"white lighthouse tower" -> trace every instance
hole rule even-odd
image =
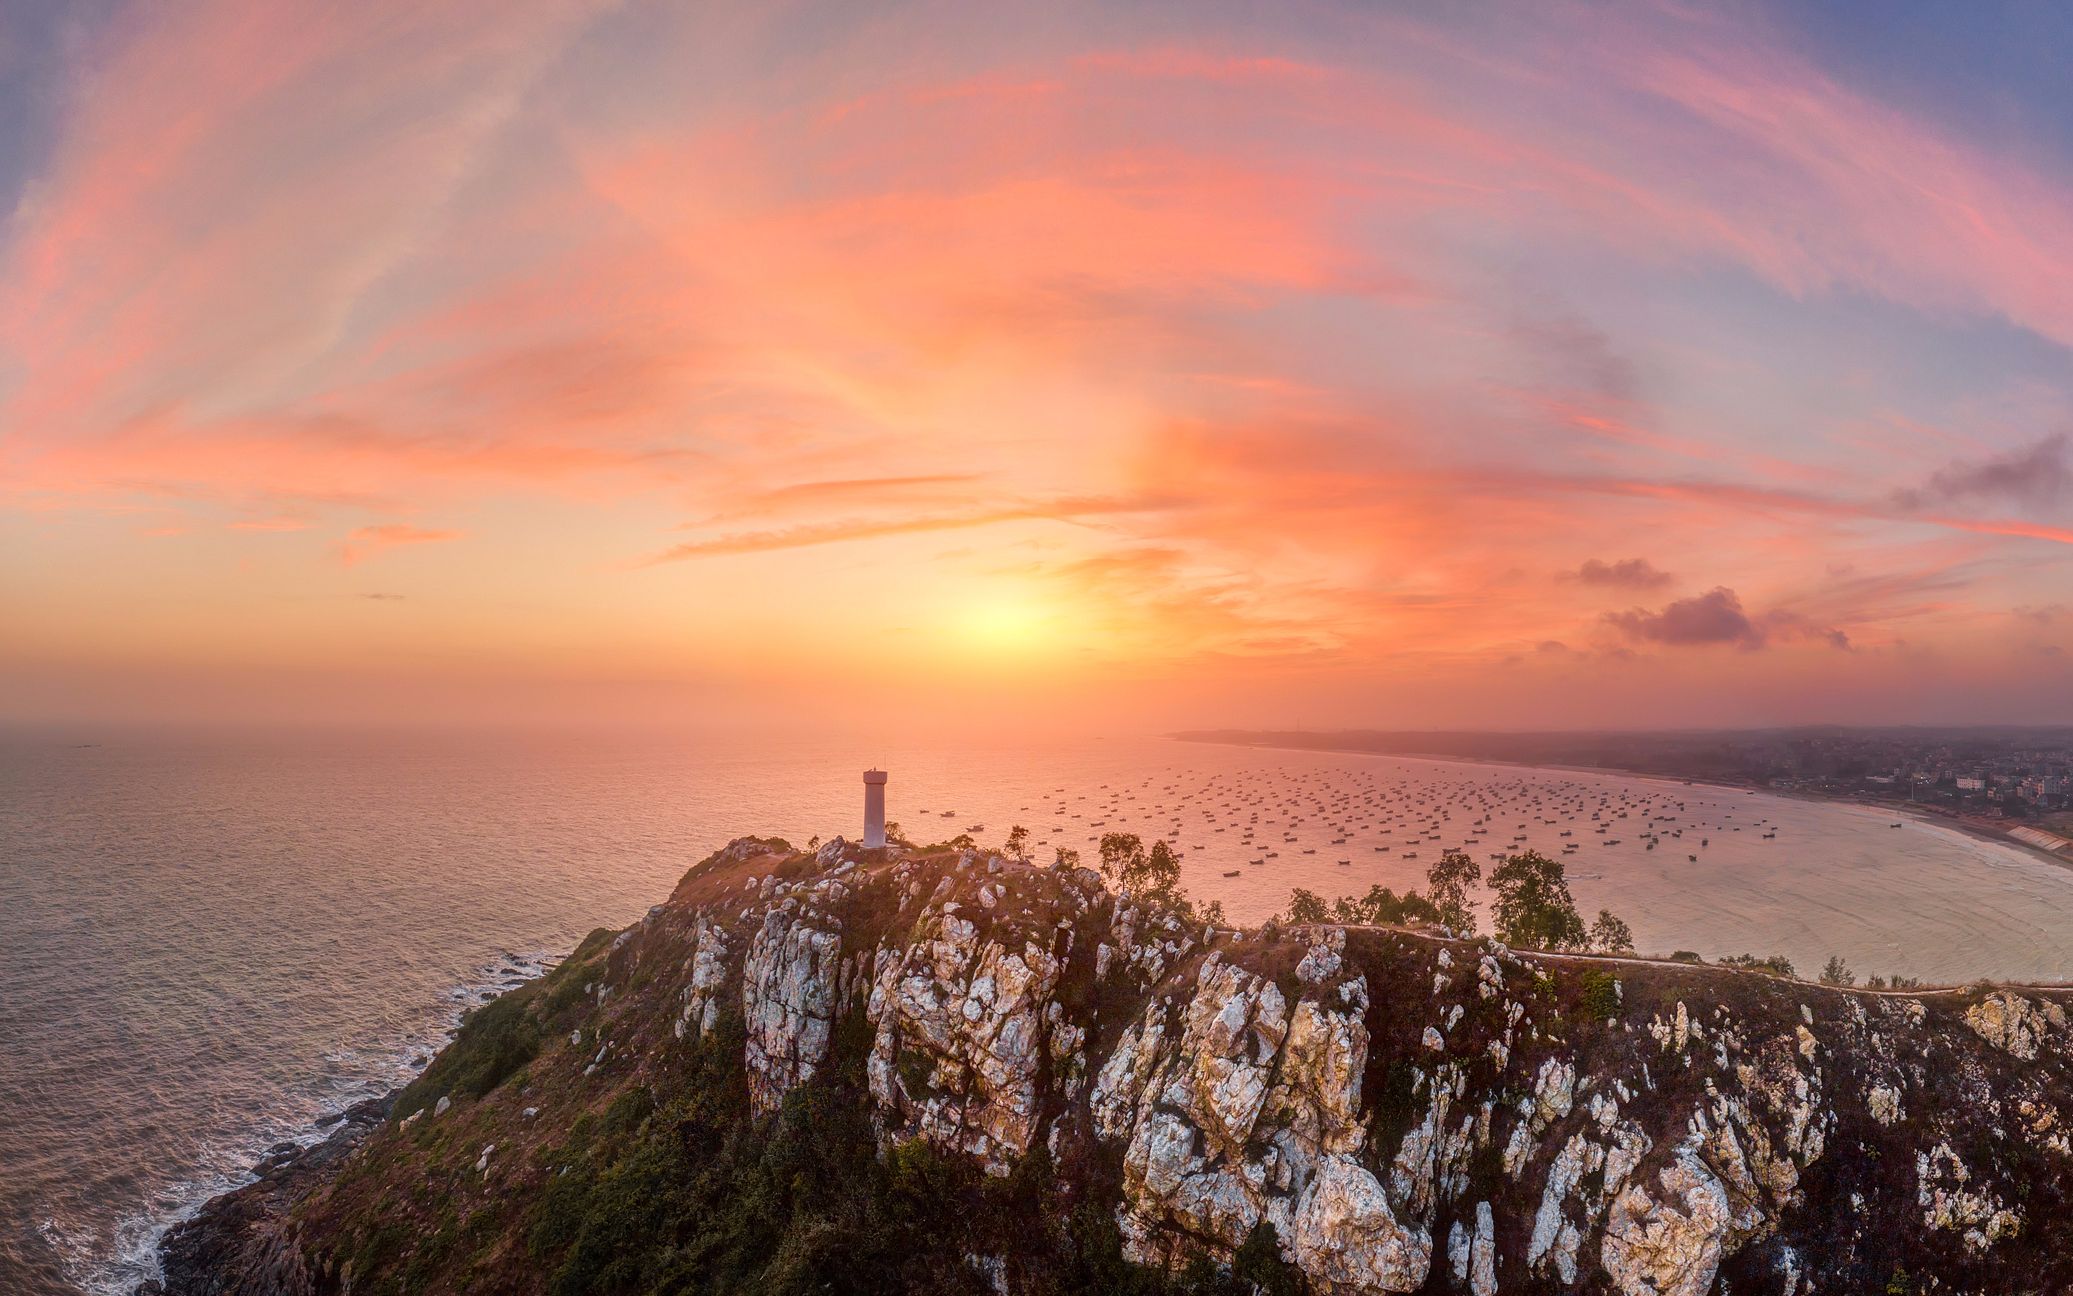
[[[865,821],[863,845],[867,849],[883,848],[886,843],[885,787],[888,773],[874,768],[864,772],[863,777],[865,788]]]

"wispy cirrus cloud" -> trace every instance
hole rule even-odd
[[[0,252],[0,508],[128,517],[252,547],[291,524],[338,536],[342,563],[456,537],[413,519],[467,516],[469,561],[558,564],[559,599],[582,604],[602,571],[668,610],[685,595],[804,621],[842,591],[826,552],[893,567],[948,608],[1003,571],[1050,591],[1159,661],[1285,660],[1301,671],[1466,670],[1505,659],[1586,671],[1610,654],[1695,660],[1690,645],[1767,646],[1743,670],[1847,638],[1867,652],[1908,632],[1974,643],[2007,616],[1966,621],[1965,609],[2043,606],[2067,577],[2065,438],[2034,439],[2073,399],[2038,356],[2073,346],[2073,180],[2046,144],[1977,135],[1927,101],[1866,89],[1759,15],[1674,8],[1387,12],[1335,4],[1263,19],[1210,3],[1180,18],[1069,7],[1043,20],[1004,7],[982,24],[853,21],[809,41],[768,12],[626,12],[577,0],[412,9],[381,0],[345,9],[206,0],[125,10],[106,28]],[[1964,563],[1963,583],[1933,588],[1917,579],[1939,559]],[[551,559],[525,543],[549,512],[561,541]],[[1676,571],[1719,587],[1666,603]],[[1648,605],[1604,617],[1609,590]],[[952,553],[907,542],[955,530]],[[1823,576],[1839,552],[1866,575]],[[2017,392],[2030,422],[1994,413]]]
[[[646,560],[652,564],[695,558],[760,553],[906,535],[992,526],[1013,522],[1050,521],[1071,523],[1115,515],[1147,513],[1175,508],[1179,501],[1171,498],[1149,497],[1130,499],[1091,497],[1063,497],[938,515],[882,517],[805,524],[772,530],[726,533],[674,545]]]
[[[334,549],[334,554],[341,565],[352,566],[393,548],[461,539],[463,533],[452,530],[419,527],[405,524],[381,524],[357,528],[347,535]]]
[[[714,520],[816,511],[834,507],[865,505],[910,507],[918,502],[968,499],[983,488],[981,474],[962,473],[840,479],[798,482],[758,489],[727,501]]]

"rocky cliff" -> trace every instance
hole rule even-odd
[[[1092,871],[1025,865],[975,851],[866,851],[838,840],[812,853],[745,838],[692,869],[669,900],[624,933],[598,933],[551,975],[488,1006],[364,1136],[220,1202],[169,1240],[168,1290],[186,1293],[809,1291],[1615,1292],[1627,1294],[2073,1291],[2073,1217],[2068,1211],[2073,1043],[2061,994],[1988,988],[1896,994],[1843,991],[1708,966],[1547,955],[1397,928],[1214,929],[1110,893]]]

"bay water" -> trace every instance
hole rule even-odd
[[[1580,908],[1618,910],[1644,951],[1784,953],[1806,974],[1837,953],[1859,970],[1946,981],[2073,979],[2073,872],[2021,850],[1874,810],[1619,775],[1189,744],[1144,735],[1052,740],[789,737],[760,733],[670,737],[16,732],[0,730],[0,1291],[30,1296],[124,1293],[154,1272],[154,1243],[171,1220],[239,1180],[269,1146],[320,1138],[319,1118],[409,1079],[466,1008],[546,966],[595,927],[627,925],[664,898],[687,867],[738,835],[827,836],[860,831],[864,766],[890,768],[890,815],[919,843],[964,833],[993,846],[1022,823],[1040,859],[1064,845],[1093,860],[1099,834],[1123,830],[1180,844],[1187,890],[1246,922],[1282,909],[1295,886],[1329,896],[1416,885],[1440,847],[1575,849],[1565,857]]]

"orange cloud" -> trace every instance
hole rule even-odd
[[[1977,341],[1952,373],[1915,373],[1951,332],[2007,320],[2048,346],[2073,344],[2073,190],[2061,172],[1849,86],[1750,21],[1685,12],[1532,10],[1500,29],[1463,15],[1145,16],[933,29],[860,22],[810,46],[762,14],[657,16],[636,41],[609,8],[571,1],[314,9],[213,0],[176,9],[137,8],[96,36],[92,72],[10,232],[0,284],[0,506],[15,514],[150,512],[230,547],[252,583],[323,553],[247,532],[322,528],[341,564],[460,535],[403,519],[464,515],[477,544],[449,557],[485,590],[556,568],[564,606],[608,597],[643,666],[679,660],[682,607],[723,607],[773,640],[853,594],[834,570],[896,564],[916,604],[951,609],[1010,579],[1055,595],[1089,631],[1087,651],[1215,684],[1275,670],[1350,680],[1496,668],[1587,672],[1671,641],[1606,622],[1611,579],[1550,580],[1639,551],[1687,590],[1732,590],[1777,657],[1818,675],[1813,628],[1843,627],[1871,652],[1908,634],[1960,646],[1990,632],[1965,611],[2045,602],[2073,537],[2042,493],[1928,492],[1953,437],[2005,479],[2049,427],[1979,411],[2062,409],[2072,397],[2014,344]],[[1921,587],[1914,576],[1951,553],[1968,564],[1962,586]],[[886,636],[915,632],[903,610],[848,604]],[[450,628],[457,644],[525,640],[487,624]],[[915,537],[971,532],[966,553],[922,553]]]
[[[1071,522],[1090,517],[1160,511],[1174,507],[1177,501],[1149,497],[1144,499],[1064,498],[940,516],[905,516],[875,520],[855,520],[802,525],[773,531],[727,533],[670,547],[649,561],[660,563],[698,557],[745,554],[800,548],[901,535],[989,526],[1009,522],[1037,520]]]
[[[422,528],[401,524],[383,524],[358,528],[347,535],[334,551],[340,563],[346,566],[352,566],[394,547],[461,539],[462,533],[457,531]]]

